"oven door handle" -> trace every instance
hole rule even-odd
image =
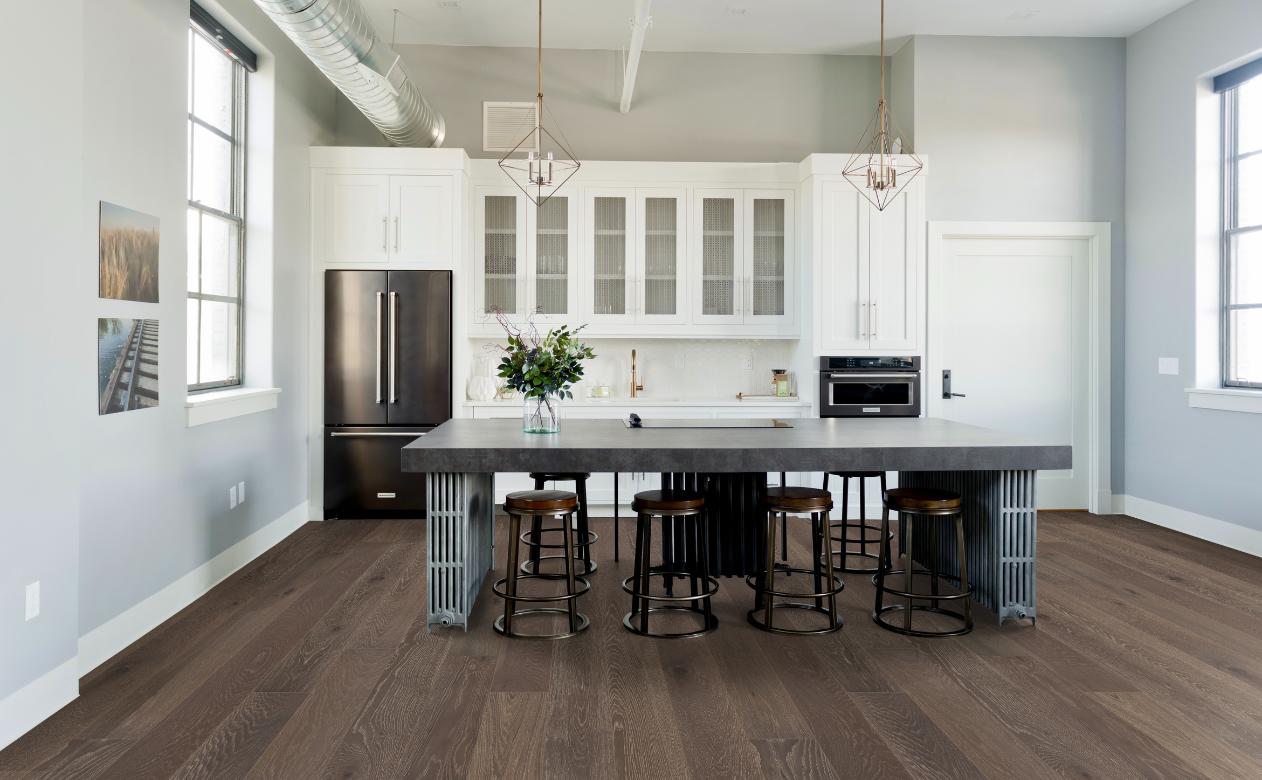
[[[868,374],[862,373],[840,374],[830,374],[829,379],[853,379],[857,380],[878,379],[899,379],[909,381],[915,381],[917,375],[913,372],[899,374],[895,373],[889,374]]]

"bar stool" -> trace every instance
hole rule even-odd
[[[882,471],[842,471],[824,473],[823,490],[828,491],[830,476],[841,477],[843,498],[840,522],[830,522],[830,529],[840,529],[840,535],[830,536],[830,541],[839,543],[833,554],[839,556],[840,572],[863,574],[875,572],[880,561],[881,525],[867,523],[865,485],[867,479],[879,479],[881,496],[886,492],[886,474]],[[850,479],[857,479],[859,487],[859,517],[854,523],[848,518]],[[849,565],[849,559],[854,557],[872,559],[876,564],[869,566]],[[857,543],[858,552],[849,552],[849,545]],[[876,545],[875,552],[869,552],[869,545]],[[851,530],[857,530],[857,536],[851,536]]]
[[[504,614],[493,622],[495,631],[506,637],[536,639],[559,639],[573,636],[587,629],[590,624],[589,618],[577,611],[577,599],[590,591],[590,583],[575,573],[575,543],[571,523],[578,506],[577,496],[572,492],[549,490],[513,492],[506,497],[504,508],[511,518],[506,576],[493,584],[493,593],[505,600]],[[558,518],[562,528],[565,589],[563,594],[546,596],[524,596],[517,593],[519,581],[532,579],[555,580],[557,576],[521,572],[518,563],[520,544],[526,541],[520,531],[522,516],[533,518]],[[513,630],[514,619],[529,615],[545,615],[550,614],[568,616],[568,630],[549,634],[527,634]],[[545,606],[517,609],[517,603],[540,604],[566,603],[564,607]]]
[[[578,539],[575,543],[576,552],[581,552],[583,567],[577,574],[582,577],[596,573],[598,566],[590,559],[590,546],[599,540],[599,536],[589,530],[586,484],[591,473],[579,472],[532,472],[529,476],[534,482],[535,490],[544,490],[547,482],[575,482],[575,492],[578,501],[577,518]],[[561,532],[562,527],[550,528],[543,527],[543,517],[535,516],[532,520],[530,530],[524,540],[530,549],[528,560],[521,564],[521,572],[527,574],[540,574],[545,577],[557,579],[565,578],[564,572],[540,572],[540,560],[560,560],[562,556],[557,554],[541,555],[543,549],[559,550],[564,545],[543,542],[544,534]]]
[[[782,634],[826,634],[842,629],[844,622],[837,609],[836,596],[844,589],[844,582],[835,574],[828,535],[828,514],[833,506],[830,493],[816,488],[782,486],[768,489],[762,504],[767,514],[765,571],[745,578],[756,594],[755,607],[747,613],[747,620],[759,629]],[[810,513],[812,527],[813,568],[777,567],[775,560],[776,534],[776,518],[779,514],[786,523],[789,513]],[[828,620],[826,627],[815,629],[786,628],[774,624],[774,610],[788,608],[808,610],[826,616]],[[812,575],[814,587],[811,593],[793,593],[775,590],[776,571],[785,571]],[[797,600],[776,602],[776,598]]]
[[[971,632],[973,625],[970,600],[972,592],[968,581],[961,495],[950,491],[927,488],[896,488],[885,492],[882,533],[885,538],[880,565],[873,579],[876,591],[873,619],[881,627],[894,632],[917,637],[941,637],[962,635]],[[939,561],[943,558],[938,547],[939,519],[954,517],[959,575],[957,593],[946,595],[940,593]],[[914,587],[914,525],[927,523],[930,536],[928,551],[930,558],[930,593],[917,592]],[[913,629],[912,618],[914,612],[933,613],[960,621],[962,627],[946,630]],[[890,512],[898,512],[901,537],[900,547],[904,558],[904,569],[892,570],[892,556],[889,539]],[[903,575],[903,590],[896,590],[885,586],[885,578],[892,575]],[[939,606],[942,601],[963,601],[963,611],[950,610]],[[886,594],[905,598],[905,604],[882,605]],[[889,622],[885,616],[902,613],[902,626]],[[917,598],[930,604],[915,604]]]
[[[708,523],[703,513],[705,499],[699,494],[688,490],[667,490],[642,491],[634,496],[632,507],[637,516],[634,574],[622,581],[622,589],[632,596],[631,611],[624,616],[623,626],[637,635],[659,638],[682,638],[700,636],[714,631],[718,622],[712,612],[711,599],[718,589],[718,581],[709,575],[708,555],[709,545]],[[667,570],[663,567],[655,571],[651,565],[651,530],[654,517],[682,520],[687,570]],[[701,627],[692,631],[652,632],[649,624],[650,614],[660,612],[692,612],[702,616]],[[674,578],[689,578],[691,595],[652,595],[651,580],[652,576],[660,576],[667,583]]]

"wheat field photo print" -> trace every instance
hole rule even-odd
[[[159,220],[155,217],[107,202],[100,201],[99,260],[100,272],[99,295],[103,298],[155,303],[159,302]]]

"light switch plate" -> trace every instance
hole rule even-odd
[[[1159,357],[1158,362],[1158,373],[1162,375],[1178,375],[1180,371],[1178,358],[1170,357]]]
[[[244,503],[246,499],[246,485],[245,481],[240,481],[237,486],[237,494],[238,504]]]
[[[230,510],[235,509],[238,505],[239,502],[238,497],[238,490],[237,485],[233,484],[229,490],[229,506]]]
[[[40,581],[35,581],[27,585],[25,591],[25,620],[28,621],[32,620],[40,615]]]

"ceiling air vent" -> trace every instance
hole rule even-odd
[[[483,105],[483,150],[489,152],[510,152],[537,126],[536,115],[537,106],[535,102],[507,102],[485,101]],[[518,152],[538,151],[538,143],[536,137],[533,143],[522,144]]]

